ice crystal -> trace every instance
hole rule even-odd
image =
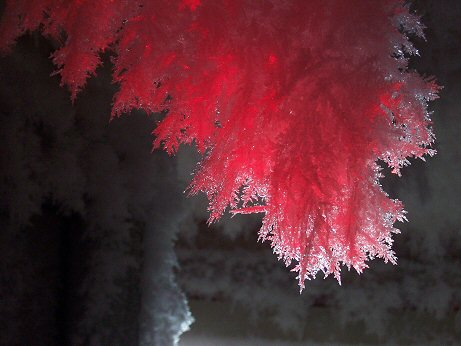
[[[209,200],[210,222],[218,219],[228,209],[238,213],[265,213],[259,239],[270,241],[275,253],[288,265],[294,260],[300,287],[320,271],[327,275],[332,273],[339,281],[341,264],[363,271],[367,258],[380,257],[395,264],[391,234],[397,232],[392,224],[403,217],[402,203],[389,198],[378,183],[379,171],[375,162],[380,158],[398,174],[409,158],[434,153],[429,147],[434,139],[425,102],[436,98],[437,85],[407,68],[407,54],[418,54],[407,35],[423,35],[423,27],[401,0],[307,1],[224,1],[130,1],[118,0],[86,1],[36,0],[32,1],[8,1],[0,30],[0,44],[5,50],[24,32],[38,29],[63,45],[52,55],[63,83],[70,88],[73,100],[100,63],[100,54],[109,49],[114,55],[114,80],[119,86],[113,105],[114,117],[138,107],[150,112],[168,112],[154,131],[156,148],[161,146],[172,155],[180,145],[194,143],[203,156],[190,187],[190,194],[204,192]]]

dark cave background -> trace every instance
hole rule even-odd
[[[344,271],[342,287],[332,278],[310,281],[304,294],[299,295],[294,276],[272,254],[268,244],[257,243],[258,217],[235,217],[207,227],[206,200],[202,197],[187,198],[183,195],[198,155],[185,147],[174,159],[159,150],[151,153],[152,131],[158,118],[137,112],[110,121],[111,101],[117,86],[111,84],[109,56],[73,105],[67,90],[61,88],[49,56],[55,47],[35,33],[20,39],[12,54],[0,60],[0,345],[172,345],[190,321],[187,304],[196,320],[179,345],[205,344],[208,337],[238,345],[248,343],[300,344],[304,342],[342,344],[461,344],[461,98],[461,2],[454,0],[419,0],[412,3],[426,26],[426,41],[416,40],[421,56],[412,59],[412,66],[424,75],[435,76],[443,88],[439,99],[431,104],[438,154],[425,162],[412,160],[411,166],[404,168],[402,179],[385,170],[384,189],[393,197],[403,200],[410,222],[398,225],[403,234],[395,236],[394,248],[399,258],[399,266],[385,265],[379,260],[371,261],[364,275]]]

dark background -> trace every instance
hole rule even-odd
[[[56,47],[35,33],[20,39],[12,54],[0,61],[0,345],[170,345],[190,321],[188,306],[196,320],[180,345],[299,344],[309,342],[340,344],[461,344],[461,123],[461,2],[454,0],[422,0],[412,2],[426,26],[426,41],[415,39],[421,56],[413,58],[411,65],[424,75],[436,77],[443,89],[438,100],[431,104],[438,155],[424,162],[412,160],[412,165],[403,169],[402,179],[387,172],[382,184],[391,197],[402,199],[408,212],[409,223],[398,225],[403,234],[395,236],[395,249],[399,258],[398,267],[375,260],[361,277],[345,269],[342,287],[332,278],[308,281],[306,291],[299,295],[294,276],[273,255],[268,244],[257,243],[258,217],[238,217],[223,221],[209,228],[206,224],[206,202],[203,197],[186,198],[182,192],[186,188],[197,157],[193,150],[182,149],[174,159],[159,151],[151,153],[152,131],[157,117],[138,112],[109,121],[112,98],[117,86],[111,84],[111,64],[108,58],[72,106],[68,91],[59,86],[59,77],[49,75],[55,70],[48,57]]]

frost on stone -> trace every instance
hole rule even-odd
[[[190,186],[190,194],[204,192],[209,200],[210,222],[217,221],[226,210],[236,213],[265,213],[259,239],[269,241],[276,255],[288,265],[294,262],[301,290],[305,281],[323,272],[325,276],[332,274],[339,280],[341,264],[361,272],[367,267],[366,259],[378,257],[395,264],[396,258],[391,248],[395,221],[404,219],[402,202],[389,198],[379,184],[380,175],[376,160],[381,159],[398,174],[409,158],[434,154],[430,147],[434,139],[426,103],[436,97],[438,86],[407,68],[407,54],[418,54],[408,38],[412,35],[423,36],[420,20],[400,0],[311,1],[133,1],[98,1],[97,5],[81,1],[36,0],[32,2],[9,1],[0,29],[0,43],[5,50],[24,32],[38,29],[63,45],[52,55],[63,83],[71,89],[73,99],[101,62],[99,55],[107,50],[113,54],[114,81],[120,86],[113,103],[113,116],[141,108],[149,112],[165,112],[167,116],[156,126],[154,148],[162,147],[173,155],[181,144],[194,144],[203,156]]]

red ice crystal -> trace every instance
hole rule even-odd
[[[191,195],[203,191],[209,199],[210,222],[220,218],[227,208],[234,213],[265,213],[259,238],[271,242],[274,252],[288,265],[294,260],[300,286],[321,271],[340,279],[340,264],[351,266],[361,273],[368,258],[380,257],[395,264],[396,259],[391,247],[395,221],[403,218],[402,203],[389,198],[379,184],[378,158],[398,172],[408,159],[434,153],[429,147],[433,140],[426,103],[436,97],[437,85],[408,70],[406,55],[416,52],[408,39],[408,34],[423,35],[418,19],[400,0],[253,1],[249,0],[99,0],[9,0],[0,27],[0,45],[6,52],[20,34],[37,29],[61,45],[52,57],[63,84],[69,86],[73,99],[101,63],[100,54],[108,50],[113,54],[114,80],[120,87],[114,98],[113,117],[139,108],[149,112],[168,112],[155,130],[154,148],[162,146],[173,155],[180,145],[194,143],[203,156],[190,187]]]

